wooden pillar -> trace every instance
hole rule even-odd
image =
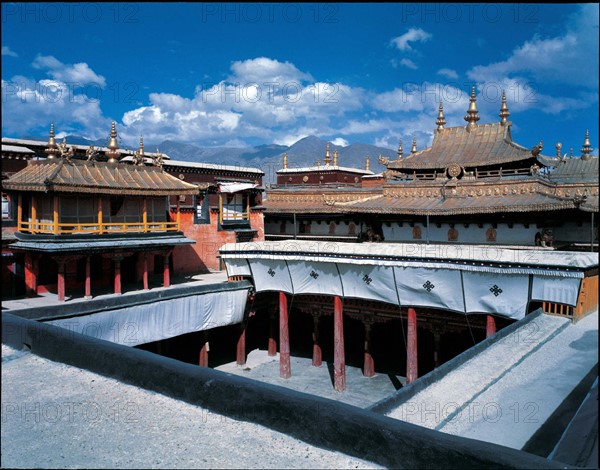
[[[91,263],[90,256],[86,256],[85,278],[85,298],[89,300],[92,296],[91,295]]]
[[[407,356],[406,379],[406,385],[414,381],[418,378],[418,369],[417,346],[417,322],[416,313],[413,308],[408,308],[407,329]]]
[[[37,202],[35,194],[32,194],[31,197],[31,226],[30,224],[31,233],[36,233],[37,229]]]
[[[65,301],[65,261],[59,258],[57,261],[58,265],[57,292],[58,290],[58,301]]]
[[[147,252],[143,252],[143,289],[145,290],[149,290],[148,269],[148,256]]]
[[[57,195],[55,195],[53,199],[53,232],[56,236],[59,232],[59,199]]]
[[[113,261],[114,261],[114,293],[117,294],[121,294],[121,258],[119,257],[115,257]]]
[[[279,337],[280,341],[280,377],[286,379],[291,377],[290,352],[289,335],[288,315],[287,298],[285,292],[279,292],[279,321],[280,333]]]
[[[269,322],[269,328],[268,351],[268,356],[274,357],[277,353],[277,344],[275,338],[276,325],[275,312],[271,312]]]
[[[163,259],[163,284],[165,288],[171,287],[170,286],[170,276],[169,261],[169,257],[170,253],[168,251],[164,254]]]
[[[204,342],[199,354],[199,366],[204,367],[208,367],[208,358],[209,348],[208,333],[206,330],[204,333]]]
[[[180,214],[181,216],[180,209],[180,199],[178,195],[177,199],[176,212],[176,228],[178,232],[180,229]]]
[[[146,232],[148,231],[147,216],[147,197],[143,197],[142,217],[143,227],[143,231]]]
[[[343,312],[342,301],[339,296],[334,296],[334,386],[335,390],[341,392],[345,391],[346,387],[345,362],[344,340],[343,323]]]
[[[367,377],[373,377],[375,374],[374,365],[374,361],[371,352],[371,340],[370,335],[372,326],[370,322],[364,322],[365,332],[364,355],[364,360],[363,375]]]
[[[102,200],[102,196],[99,196],[98,201],[98,210],[97,217],[99,233],[101,234],[104,232],[103,223],[103,215]]]
[[[26,297],[34,297],[37,293],[37,284],[36,273],[34,267],[34,257],[35,255],[30,252],[26,252],[24,258],[24,271],[25,277]]]
[[[240,334],[238,338],[236,352],[236,363],[239,365],[244,365],[246,362],[246,324],[242,322]]]
[[[22,195],[19,191],[17,198],[17,231],[21,233],[22,227],[22,213],[23,215],[22,206]]]
[[[486,338],[493,336],[496,332],[496,325],[494,317],[491,315],[487,315],[486,328]]]
[[[313,348],[312,365],[319,368],[322,364],[322,352],[319,340],[319,325],[320,315],[316,313],[312,314],[313,320]]]
[[[223,193],[219,192],[219,223],[222,224],[223,222],[223,209],[222,194]]]

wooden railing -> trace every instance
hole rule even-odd
[[[547,314],[566,317],[571,318],[573,317],[573,307],[568,305],[550,302],[542,302],[542,308],[543,312]]]
[[[20,221],[18,228],[18,232],[26,232],[34,234],[53,234],[57,235],[72,234],[99,234],[122,233],[136,233],[153,232],[176,231],[180,230],[178,222],[135,222],[123,223],[119,222],[89,223],[60,223],[56,224],[48,222],[40,222]]]

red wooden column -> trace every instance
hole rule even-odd
[[[408,317],[407,321],[408,325],[407,330],[407,360],[406,385],[414,381],[418,378],[418,369],[417,346],[417,322],[416,313],[413,308],[408,308]]]
[[[61,301],[65,301],[65,260],[59,258],[57,259],[58,267],[57,286],[58,300]]]
[[[372,323],[368,321],[364,321],[365,331],[364,356],[364,360],[363,375],[367,377],[373,377],[375,374],[374,365],[374,361],[371,352],[371,340],[370,335]]]
[[[85,293],[84,297],[87,299],[91,299],[91,265],[90,256],[86,257],[85,278]]]
[[[288,313],[287,298],[285,292],[279,292],[279,311],[280,341],[280,378],[287,378],[291,377],[290,352],[289,336]]]
[[[487,315],[486,328],[486,338],[492,336],[496,333],[496,325],[494,317],[491,315]]]
[[[269,328],[268,351],[268,356],[274,357],[277,353],[277,344],[275,338],[276,325],[275,312],[271,312],[269,322]]]
[[[26,296],[29,297],[35,296],[37,293],[37,277],[35,267],[34,254],[26,251],[24,262],[25,278],[26,292]]]
[[[343,322],[343,312],[342,301],[340,297],[334,295],[334,386],[335,390],[341,392],[345,391],[346,387],[345,360]]]
[[[199,366],[204,367],[208,367],[208,358],[209,348],[208,333],[206,330],[204,333],[204,342],[199,354]]]
[[[313,320],[313,350],[312,365],[319,368],[322,364],[322,352],[321,347],[319,341],[319,324],[320,316],[317,312],[312,314]]]
[[[121,262],[122,258],[120,257],[114,257],[113,262],[114,260],[114,293],[117,294],[121,294]]]
[[[143,289],[145,290],[149,290],[148,269],[148,256],[147,252],[144,252],[143,257]]]
[[[241,331],[238,339],[236,351],[236,363],[239,365],[244,365],[246,362],[246,324],[242,323],[241,327]]]
[[[170,286],[170,276],[169,261],[169,257],[170,253],[169,251],[164,254],[163,259],[164,260],[163,265],[163,283],[165,288],[171,287]]]

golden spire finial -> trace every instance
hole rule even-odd
[[[472,86],[471,94],[470,99],[470,104],[468,109],[467,114],[463,119],[468,122],[466,127],[469,132],[471,130],[477,126],[477,122],[480,118],[478,114],[477,106],[476,105],[476,101],[475,86]]]
[[[398,160],[401,160],[403,155],[403,142],[404,141],[400,140],[397,152],[398,154]]]
[[[584,142],[583,146],[580,151],[581,151],[583,160],[587,160],[590,159],[590,155],[592,150],[589,137],[589,130],[586,130],[586,133]]]
[[[288,162],[287,153],[284,152],[283,157],[283,169],[287,169],[288,167]]]
[[[326,145],[326,152],[324,161],[325,165],[329,165],[331,163],[330,152],[330,144],[329,141]]]
[[[415,154],[417,152],[417,148],[416,137],[413,137],[412,147],[411,150],[411,154]]]
[[[570,147],[569,156],[569,158],[573,158],[573,147]]]
[[[365,171],[370,171],[370,157],[367,155],[365,159]]]
[[[108,146],[109,152],[106,154],[109,156],[108,163],[117,163],[118,147],[119,149],[117,138],[116,123],[112,120],[110,139]]]
[[[443,106],[441,101],[440,100],[438,116],[436,123],[438,132],[444,129],[444,124],[445,126],[446,122],[443,111]]]
[[[54,123],[51,123],[48,144],[48,148],[46,148],[44,152],[48,155],[47,159],[54,159],[55,155],[58,151],[56,142],[55,138]]]
[[[339,150],[335,149],[333,155],[333,166],[339,166],[339,156],[338,151]]]
[[[142,157],[144,154],[143,136],[140,135],[139,152],[139,153]]]
[[[557,142],[555,147],[556,149],[556,158],[559,159],[561,158],[561,154],[562,144],[563,143]]]
[[[508,122],[507,119],[510,115],[507,105],[505,92],[503,89],[502,94],[502,102],[500,111],[499,116],[501,119],[501,124],[504,125]]]

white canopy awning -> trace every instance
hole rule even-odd
[[[220,193],[234,193],[258,187],[258,184],[239,182],[227,182],[223,183],[218,183]]]

